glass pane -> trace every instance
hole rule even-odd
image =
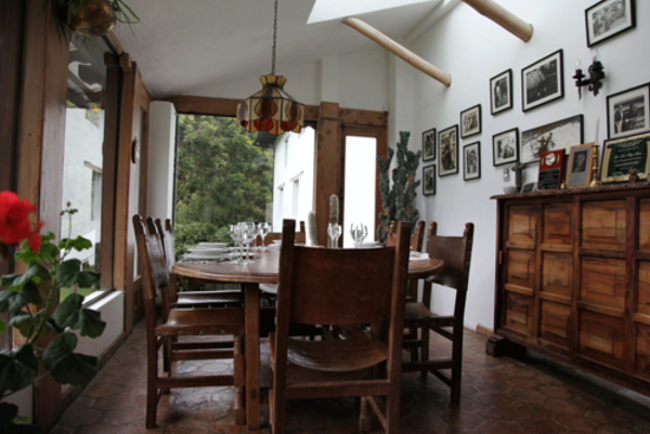
[[[143,215],[140,209],[141,193],[141,177],[142,165],[140,156],[141,154],[141,148],[144,138],[145,120],[146,114],[144,110],[140,107],[137,117],[137,133],[136,137],[137,143],[135,147],[135,162],[131,161],[129,193],[129,216],[136,214]],[[134,246],[137,246],[134,228],[132,224],[128,224],[129,243]],[[133,278],[135,279],[139,274],[140,269],[138,266],[138,256],[136,251],[133,256]]]
[[[99,271],[100,262],[98,257],[101,238],[104,120],[104,112],[103,101],[106,69],[104,65],[103,53],[109,51],[103,40],[98,39],[99,49],[93,44],[83,48],[73,37],[70,47],[70,58],[68,68],[68,80],[65,137],[62,207],[69,201],[72,207],[79,210],[71,219],[64,217],[61,222],[61,237],[72,237],[82,236],[92,241],[92,248],[81,252],[72,251],[67,258],[76,258],[82,261],[87,268]],[[82,288],[63,288],[60,297],[62,301],[72,290],[85,296],[91,293],[92,289]]]
[[[345,147],[345,170],[344,177],[345,195],[343,215],[343,247],[353,247],[354,243],[350,234],[350,227],[352,223],[362,223],[368,227],[368,235],[365,241],[374,241],[376,214],[375,210],[377,142],[376,138],[352,136],[346,136]]]
[[[275,160],[273,186],[273,232],[282,232],[282,220],[286,218],[294,219],[298,222],[306,221],[308,213],[313,210],[313,199],[315,132],[312,127],[307,126],[298,134],[286,134],[277,142],[275,150]],[[299,222],[295,227],[299,230]]]

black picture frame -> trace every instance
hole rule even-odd
[[[439,166],[439,176],[441,177],[453,174],[457,174],[459,170],[458,153],[458,126],[457,124],[438,132],[438,154],[440,155]]]
[[[437,129],[433,128],[422,133],[422,157],[423,161],[431,161],[435,160],[436,154],[436,130]]]
[[[602,0],[586,9],[585,12],[585,25],[587,46],[591,47],[610,39],[624,32],[636,27],[636,9],[634,0]]]
[[[499,74],[498,74],[490,79],[490,104],[491,114],[494,115],[513,108],[512,69],[509,69]]]
[[[493,166],[495,167],[518,162],[519,160],[519,128],[515,128],[508,130],[493,135],[492,139],[493,159]]]
[[[430,196],[436,194],[436,165],[423,166],[422,170],[422,187],[424,196]]]
[[[482,128],[481,119],[481,104],[478,104],[460,112],[461,138],[465,138],[476,135],[481,133]]]
[[[550,143],[545,150],[548,151],[562,149],[567,151],[572,147],[584,143],[583,128],[584,120],[584,116],[581,114],[556,121],[537,127],[522,131],[520,141],[520,151],[519,149],[520,161],[524,164],[534,162],[539,160],[540,147],[544,153],[543,144],[545,141]]]
[[[564,97],[563,60],[563,50],[561,49],[522,69],[521,73],[522,101],[522,110],[525,112],[541,106]]]
[[[650,130],[650,83],[647,83],[607,96],[607,116],[608,138],[613,139],[639,134]]]
[[[463,177],[464,181],[468,181],[478,179],[481,177],[481,165],[480,142],[475,142],[470,144],[463,146]]]

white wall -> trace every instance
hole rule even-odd
[[[174,166],[176,139],[176,111],[172,103],[161,101],[155,101],[150,104],[150,124],[149,149],[148,155],[147,210],[149,216],[164,219],[172,217],[173,209],[174,173]]]
[[[579,114],[584,114],[584,142],[595,141],[596,123],[600,119],[598,136],[600,143],[606,136],[606,96],[613,93],[647,82],[650,65],[647,44],[650,39],[650,28],[642,17],[650,17],[650,2],[642,0],[636,2],[638,27],[596,46],[607,76],[600,94],[596,98],[584,88],[582,100],[578,100],[577,91],[572,78],[575,61],[579,57],[586,69],[596,51],[586,46],[584,10],[596,0],[499,0],[500,4],[534,26],[534,35],[528,43],[523,42],[463,3],[455,8],[432,28],[414,41],[413,48],[416,53],[443,70],[452,74],[452,83],[449,89],[418,71],[413,76],[412,93],[406,96],[397,91],[398,104],[412,98],[414,121],[410,146],[418,150],[421,146],[421,133],[431,128],[440,130],[459,123],[460,111],[477,104],[482,106],[482,134],[460,141],[460,152],[463,145],[481,141],[481,179],[465,182],[462,175],[462,163],[458,174],[437,179],[436,196],[418,196],[417,203],[423,219],[438,222],[439,233],[444,235],[461,234],[465,222],[474,222],[476,227],[465,324],[472,329],[480,324],[489,328],[493,327],[496,226],[496,202],[489,197],[502,192],[502,167],[494,168],[492,162],[492,135],[516,127],[521,131]],[[558,50],[564,50],[564,98],[525,113],[521,110],[521,69]],[[490,115],[489,79],[510,67],[513,71],[514,108],[494,116]],[[434,291],[432,305],[438,313],[451,312],[453,296],[451,292]],[[524,182],[537,181],[537,168],[530,168],[525,171]],[[395,130],[408,129],[410,124],[397,122]],[[391,106],[391,118],[396,114]]]

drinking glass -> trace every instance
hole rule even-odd
[[[360,248],[362,244],[368,233],[367,226],[363,225],[363,223],[352,223],[350,231],[355,247]]]
[[[328,234],[330,238],[332,241],[332,247],[338,247],[338,238],[340,237],[341,233],[341,226],[336,223],[329,223],[328,226]]]
[[[255,230],[255,222],[240,222],[239,225],[241,229],[242,237],[242,241],[244,245],[244,251],[245,251],[243,260],[241,262],[242,265],[247,265],[253,263],[253,262],[250,258],[249,248],[254,236]]]
[[[264,242],[266,237],[271,231],[271,226],[270,224],[266,222],[262,222],[259,226],[260,226],[260,232],[259,232],[262,239],[262,245],[261,250],[266,250],[267,248]]]
[[[242,259],[240,252],[240,246],[242,242],[242,237],[241,230],[239,224],[234,224],[229,226],[229,230],[231,238],[233,241],[234,246],[234,250],[232,259],[234,263],[240,263]]]

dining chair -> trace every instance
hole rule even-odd
[[[157,404],[162,394],[172,388],[188,388],[235,385],[235,420],[237,424],[245,424],[244,384],[245,380],[245,360],[242,346],[245,325],[243,308],[181,308],[169,309],[166,316],[158,326],[155,305],[155,297],[158,292],[164,305],[169,305],[169,275],[160,240],[155,234],[146,234],[143,218],[137,214],[132,217],[138,247],[143,287],[146,329],[147,363],[146,428],[150,429],[156,427],[156,418]],[[158,366],[159,351],[160,347],[171,348],[170,361],[233,358],[233,375],[197,376],[174,377],[172,367],[161,375]],[[204,336],[221,336],[233,335],[233,344],[231,349],[224,349],[223,341],[219,340],[212,341],[204,340]],[[176,342],[167,344],[180,336],[202,336],[201,341],[191,342]]]
[[[295,243],[304,244],[306,243],[306,235],[305,222],[301,220],[300,225],[300,231],[295,233]],[[265,237],[264,241],[264,245],[267,246],[272,244],[272,241],[281,240],[283,236],[283,232],[271,232]]]
[[[459,403],[461,390],[464,318],[474,231],[473,223],[466,223],[463,236],[437,236],[437,223],[431,222],[429,229],[426,250],[430,256],[444,260],[445,266],[441,272],[424,280],[422,302],[406,303],[404,326],[408,328],[414,327],[421,330],[421,338],[412,342],[405,341],[404,346],[413,345],[421,348],[420,360],[413,359],[402,365],[403,372],[420,371],[423,378],[430,372],[451,387],[451,403]],[[432,283],[455,289],[456,295],[454,311],[453,315],[439,316],[432,313],[430,309]],[[431,330],[452,341],[451,354],[448,358],[429,360],[429,334]],[[452,374],[446,375],[439,371],[450,369]]]
[[[361,397],[360,428],[368,432],[370,419],[365,417],[370,405],[388,434],[397,433],[399,426],[399,413],[404,306],[408,260],[409,223],[400,223],[398,229],[398,241],[395,247],[372,249],[328,249],[294,246],[295,221],[285,219],[280,257],[279,284],[277,295],[276,331],[269,336],[271,355],[271,383],[270,400],[271,426],[274,434],[283,434],[285,430],[287,401],[306,399],[345,397]],[[348,339],[309,341],[289,338],[290,324],[323,325],[348,325],[371,324],[371,330],[362,330]],[[380,368],[387,362],[387,369]]]

